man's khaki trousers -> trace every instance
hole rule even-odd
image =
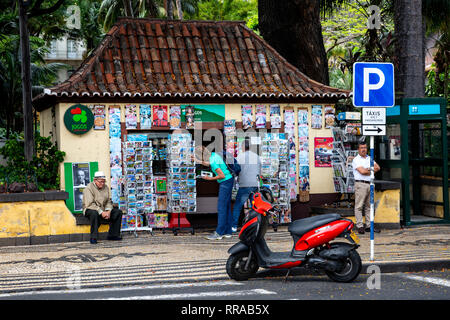
[[[356,226],[357,228],[366,227],[370,227],[370,184],[366,183],[359,182],[355,182],[354,190],[355,192],[355,210]],[[364,226],[363,219],[363,209],[364,210],[365,222]]]

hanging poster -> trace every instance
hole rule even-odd
[[[361,135],[361,123],[347,123],[346,127],[345,128],[345,134],[357,135]]]
[[[298,136],[299,142],[298,146],[299,162],[299,202],[307,202],[310,200],[309,195],[309,132],[308,109],[298,109]]]
[[[185,109],[185,113],[186,129],[194,129],[195,111],[195,110],[194,106],[186,106]]]
[[[225,144],[226,152],[233,155],[235,157],[237,157],[238,149],[238,144],[236,140],[236,137],[231,135],[227,135],[225,138]]]
[[[90,176],[89,163],[72,163],[72,175],[73,183],[74,187],[78,187],[83,186],[81,187],[87,186],[90,182]]]
[[[280,106],[278,105],[270,105],[270,116],[271,128],[276,129],[277,129],[281,128],[281,117]]]
[[[330,128],[334,126],[335,126],[335,110],[334,106],[330,105],[326,105],[324,108],[325,120],[325,128]]]
[[[140,111],[140,129],[151,129],[152,122],[151,107],[150,105],[146,104],[141,104],[139,109]]]
[[[311,117],[311,128],[316,129],[321,129],[322,127],[322,106],[320,105],[314,105],[312,106]]]
[[[289,159],[289,196],[291,201],[296,200],[297,196],[297,174],[296,170],[297,164],[296,152],[295,137],[295,111],[291,108],[284,108],[284,123],[285,121],[284,129],[287,136],[288,141]]]
[[[298,125],[308,125],[308,110],[306,109],[298,109]]]
[[[236,134],[236,121],[234,120],[224,120],[224,134],[227,136],[235,136]]]
[[[330,167],[332,166],[331,162],[331,158],[333,150],[333,138],[329,137],[323,137],[325,138],[317,137],[315,138],[314,139],[314,151],[315,167]]]
[[[242,114],[242,128],[245,130],[253,127],[253,110],[252,105],[243,105],[241,106]]]
[[[167,127],[169,126],[168,115],[168,107],[165,105],[154,105],[153,108],[153,126],[156,127]]]
[[[137,129],[137,110],[136,105],[126,105],[125,109],[126,125],[126,129]]]
[[[260,128],[266,128],[266,106],[264,105],[256,105],[256,128],[262,129]]]
[[[74,188],[73,192],[74,198],[74,211],[82,211],[83,192],[85,187],[76,187],[78,188]]]
[[[72,163],[72,178],[74,189],[73,187],[74,205],[74,211],[82,211],[82,205],[83,193],[84,189],[90,182],[90,172],[89,163]]]
[[[304,166],[300,165],[299,168],[299,187],[300,191],[305,192],[309,192],[310,188],[309,181],[309,166]]]
[[[96,105],[98,106],[95,106],[93,111],[94,117],[94,130],[105,130],[105,106],[101,105]]]
[[[111,198],[114,203],[119,203],[120,199],[120,181],[122,177],[122,164],[121,131],[121,111],[120,106],[109,106],[109,126],[110,148],[110,157],[111,179]]]
[[[179,129],[181,126],[181,106],[170,106],[170,114],[169,119],[170,123],[170,127],[172,130]]]

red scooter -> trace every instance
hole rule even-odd
[[[362,265],[361,259],[357,251],[359,240],[357,236],[352,230],[354,225],[352,221],[343,218],[338,214],[326,214],[298,220],[291,223],[288,229],[292,236],[294,242],[292,252],[272,252],[268,247],[264,237],[266,233],[270,214],[275,217],[280,210],[272,205],[274,200],[271,191],[264,187],[250,195],[252,207],[246,215],[239,237],[240,241],[227,250],[230,255],[227,261],[226,268],[228,275],[233,279],[239,281],[247,280],[255,274],[259,268],[276,269],[288,269],[288,275],[292,268],[301,267],[323,270],[333,280],[339,282],[350,282],[357,278],[361,271]],[[330,242],[341,236],[350,242]]]

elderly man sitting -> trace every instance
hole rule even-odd
[[[95,173],[93,182],[89,183],[83,192],[83,203],[82,201],[83,214],[90,219],[91,228],[90,231],[90,244],[97,244],[98,234],[98,228],[101,223],[109,223],[110,226],[107,239],[110,240],[123,240],[120,236],[120,232],[122,216],[122,212],[118,208],[114,208],[111,200],[109,188],[105,184],[105,176],[103,172],[99,171]]]

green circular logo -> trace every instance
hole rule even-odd
[[[67,129],[72,133],[80,135],[88,132],[92,127],[94,122],[94,118],[93,114],[89,108],[84,105],[79,104],[70,107],[64,114],[64,122]]]

